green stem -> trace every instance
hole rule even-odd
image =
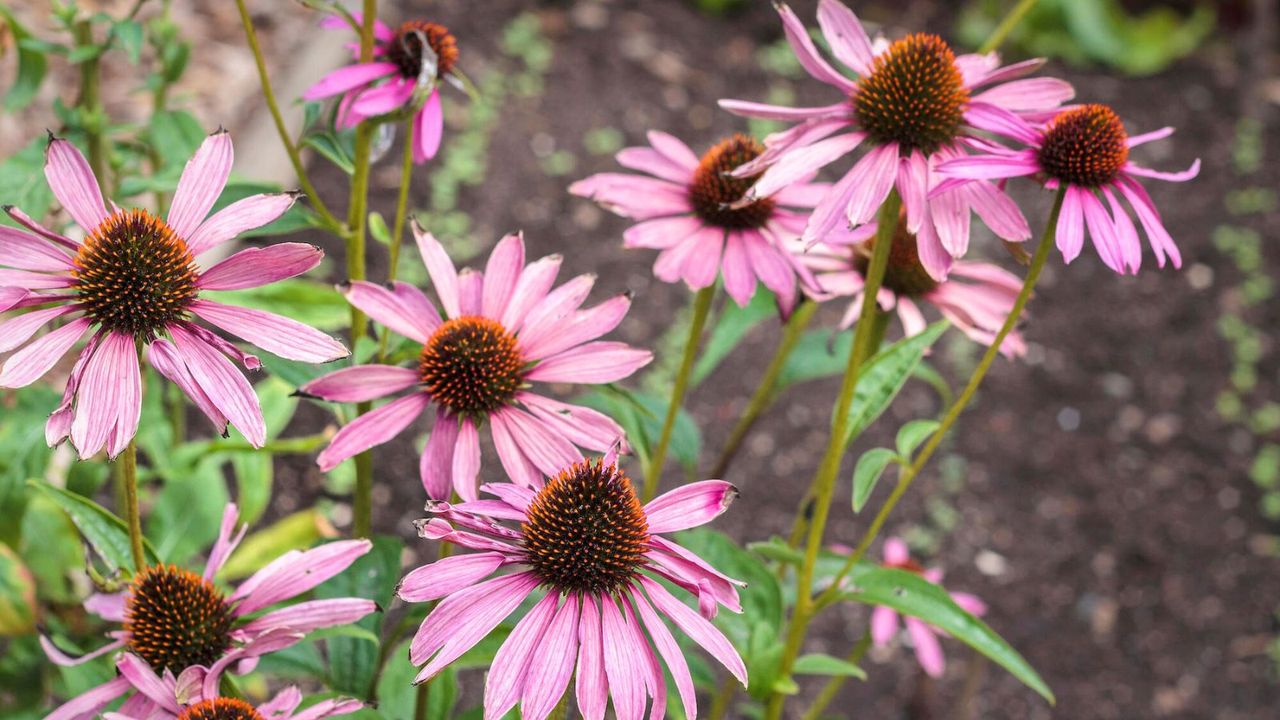
[[[797,601],[789,626],[780,665],[779,677],[788,677],[803,643],[812,614],[812,579],[834,495],[835,482],[847,442],[848,416],[859,377],[863,358],[867,357],[876,325],[875,316],[879,310],[875,299],[882,284],[899,218],[901,199],[896,191],[892,191],[880,209],[872,257],[867,271],[861,315],[855,330],[854,342],[833,414],[830,435],[825,452],[811,487],[815,500],[813,517],[810,525],[804,560],[797,574]],[[769,698],[765,717],[771,720],[780,719],[787,695],[775,692]]]
[[[84,128],[87,136],[88,162],[99,184],[104,198],[110,198],[112,189],[107,170],[107,145],[103,127],[104,111],[101,100],[101,77],[99,55],[79,63],[80,84],[79,95],[76,106],[84,111]],[[89,20],[79,20],[74,27],[74,36],[77,47],[89,46],[93,44],[92,25]]]
[[[266,65],[252,20],[244,0],[235,0],[250,49],[254,58],[264,98],[270,112],[280,140],[288,156],[300,186],[310,202],[313,209],[328,229],[340,235],[345,235],[345,227],[333,214],[321,199],[316,189],[309,179],[298,149],[292,140],[272,88]]]
[[[978,54],[986,54],[994,51],[1000,47],[1007,37],[1016,27],[1030,10],[1036,5],[1037,0],[1021,0],[1004,18],[978,50]]]
[[[808,710],[802,715],[802,720],[817,720],[834,699],[843,685],[849,678],[849,676],[834,676],[823,687]],[[865,633],[858,641],[846,659],[850,664],[857,665],[871,646],[871,637],[869,633]]]
[[[676,419],[683,403],[688,383],[715,293],[715,285],[713,284],[698,291],[694,299],[693,316],[680,367],[675,378],[666,414],[658,443],[650,457],[646,467],[642,498],[645,503],[655,496],[659,488],[661,476]]]
[[[712,705],[708,713],[708,720],[723,720],[726,716],[739,685],[736,679],[730,676],[724,679],[718,691],[713,698]]]
[[[136,440],[131,440],[126,448],[116,460],[118,471],[117,476],[121,484],[124,503],[124,512],[130,540],[130,544],[135,570],[140,573],[147,565],[142,534],[137,485]]]
[[[413,168],[412,115],[404,122],[404,128],[400,185],[389,248],[387,283],[392,283],[397,279],[404,229],[407,218],[407,212]],[[390,338],[390,330],[384,328],[380,339],[378,356],[380,360],[385,360]]]
[[[426,720],[429,708],[429,696],[431,681],[427,681],[418,685],[416,689],[414,716],[414,720]]]
[[[782,370],[805,329],[809,324],[817,308],[817,303],[807,299],[801,302],[785,325],[782,339],[746,409],[733,428],[719,458],[708,477],[723,478],[741,445],[764,411],[771,406],[776,396],[777,383]]]
[[[816,603],[819,610],[837,600],[842,585],[841,581],[864,557],[895,507],[974,396],[994,361],[1003,342],[1019,321],[1055,242],[1056,228],[1066,189],[1064,185],[1058,192],[1046,226],[1035,252],[1022,287],[1008,316],[994,340],[989,346],[961,394],[951,406],[938,427],[912,462],[902,473],[893,491],[864,533],[859,543]]]

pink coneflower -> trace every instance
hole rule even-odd
[[[903,622],[911,639],[918,660],[923,670],[932,677],[940,677],[945,669],[945,659],[937,635],[942,631],[915,617],[904,617]],[[942,571],[938,569],[925,569],[910,558],[907,546],[900,538],[888,538],[884,544],[884,566],[908,571],[921,575],[930,582],[937,584],[942,580]],[[873,643],[879,647],[887,646],[897,634],[899,614],[892,609],[884,606],[878,606],[873,610],[870,627]],[[968,593],[954,592],[949,594],[955,603],[971,615],[980,616],[986,613],[987,607],[982,600]]]
[[[395,437],[434,403],[435,424],[421,458],[420,476],[430,498],[447,499],[452,488],[463,498],[474,501],[480,461],[479,429],[487,422],[504,469],[514,481],[526,487],[540,487],[541,478],[582,457],[578,447],[601,451],[609,448],[622,431],[610,418],[590,409],[553,400],[528,390],[530,382],[598,384],[620,381],[651,361],[651,353],[621,343],[596,340],[616,327],[630,308],[630,295],[622,294],[586,310],[579,309],[594,283],[594,275],[581,275],[552,290],[562,258],[550,255],[525,266],[525,247],[521,234],[508,235],[495,246],[483,273],[468,269],[459,274],[438,240],[414,225],[414,235],[444,312],[442,316],[419,289],[399,281],[391,289],[358,280],[342,287],[348,300],[372,319],[422,345],[417,366],[361,365],[337,371],[302,386],[301,393],[335,402],[365,402],[413,388],[411,393],[363,415],[342,428],[317,460],[325,472],[346,459]]]
[[[917,239],[906,231],[903,223],[899,221],[878,297],[881,308],[887,312],[895,309],[908,337],[922,332],[928,326],[918,303],[931,304],[949,321],[976,342],[990,346],[1012,309],[1022,284],[1018,277],[994,264],[960,260],[955,262],[947,279],[938,282],[924,269],[919,256]],[[816,245],[800,256],[814,274],[820,289],[811,293],[817,301],[825,301],[835,297],[853,298],[840,323],[841,329],[851,327],[859,317],[864,297],[865,273],[870,261],[877,224],[873,222],[844,237]],[[1020,334],[1014,330],[1004,340],[1000,350],[1007,358],[1025,355],[1026,347]]]
[[[286,687],[265,703],[255,706],[241,699],[205,694],[205,670],[197,666],[189,668],[176,677],[168,670],[158,673],[146,663],[135,656],[124,653],[117,661],[117,669],[121,677],[129,680],[139,692],[116,712],[105,714],[106,720],[318,720],[353,713],[365,707],[360,701],[348,698],[327,698],[298,711],[303,695],[296,686]]]
[[[1159,266],[1163,267],[1167,255],[1175,267],[1181,267],[1181,257],[1152,200],[1136,178],[1146,177],[1175,182],[1185,182],[1197,176],[1201,162],[1197,159],[1186,171],[1169,173],[1144,168],[1128,160],[1130,148],[1170,136],[1174,130],[1168,127],[1132,137],[1127,134],[1119,117],[1107,105],[1089,104],[1064,110],[1042,127],[1035,127],[1009,113],[997,132],[1031,147],[1017,151],[988,143],[979,145],[988,153],[954,160],[939,166],[939,173],[954,178],[943,185],[966,187],[969,181],[984,182],[988,180],[1043,174],[1046,187],[1055,189],[1066,183],[1066,191],[1056,229],[1056,241],[1066,263],[1075,259],[1082,250],[1086,229],[1104,264],[1120,274],[1138,272],[1142,253],[1138,231],[1117,195],[1122,195],[1140,220]]]
[[[1013,242],[1031,237],[1027,223],[1011,200],[990,182],[930,195],[935,165],[941,161],[962,156],[966,126],[986,130],[999,123],[1000,111],[1037,113],[1055,108],[1075,94],[1068,83],[1054,78],[1014,79],[1040,68],[1044,60],[1032,60],[1000,68],[997,54],[956,56],[946,42],[934,35],[916,33],[892,43],[872,42],[854,13],[836,0],[820,0],[817,22],[835,57],[857,75],[856,81],[835,70],[819,53],[803,25],[787,5],[777,5],[787,37],[801,64],[811,76],[836,88],[844,97],[832,105],[810,108],[781,107],[735,100],[721,100],[721,107],[740,115],[798,123],[794,127],[765,139],[766,153],[735,172],[741,177],[765,171],[747,197],[765,195],[844,156],[866,142],[873,148],[820,200],[803,234],[807,243],[819,241],[837,229],[867,224],[896,185],[906,207],[908,231],[919,236],[921,261],[934,279],[944,279],[953,259],[967,252],[970,211],[977,213],[998,236]]]
[[[274,560],[231,591],[223,591],[212,580],[243,537],[247,527],[236,529],[237,509],[230,503],[224,513],[219,536],[210,552],[203,576],[171,565],[156,565],[141,569],[124,592],[92,595],[85,603],[86,610],[121,626],[109,634],[114,641],[80,658],[68,657],[42,636],[41,641],[50,661],[63,666],[76,665],[118,649],[159,673],[179,677],[189,668],[200,667],[203,697],[217,697],[219,680],[224,670],[242,674],[252,670],[260,656],[294,645],[312,630],[353,623],[376,609],[374,602],[359,597],[304,601],[249,618],[261,610],[306,593],[344,570],[372,547],[368,540],[337,541],[304,551],[291,551]],[[134,693],[143,690],[139,677],[124,674],[75,697],[54,711],[45,720],[67,720],[90,717],[120,696],[133,695],[125,704],[144,718],[157,706],[148,696]]]
[[[338,124],[343,127],[354,127],[366,119],[413,107],[421,101],[414,117],[411,140],[414,163],[422,163],[436,155],[444,126],[438,80],[457,82],[452,72],[459,56],[456,40],[444,25],[420,20],[409,20],[394,30],[380,21],[375,21],[374,61],[354,64],[329,73],[304,93],[303,99],[310,102],[342,94],[338,112]],[[350,28],[344,18],[329,15],[321,24],[330,29]],[[359,60],[360,50],[357,43],[352,49],[354,59]],[[419,95],[429,89],[429,94],[423,99]],[[358,13],[353,16],[357,22],[362,22]]]
[[[226,183],[234,156],[230,137],[222,130],[207,138],[182,172],[166,221],[140,209],[124,210],[104,201],[93,173],[81,153],[67,140],[50,138],[45,173],[52,191],[87,236],[79,242],[43,227],[14,207],[5,207],[9,215],[32,232],[0,227],[0,290],[22,294],[16,305],[37,308],[0,324],[0,352],[15,351],[0,369],[0,388],[20,388],[44,376],[87,332],[91,337],[71,372],[61,405],[50,415],[45,434],[51,447],[69,437],[83,459],[105,448],[111,457],[121,452],[135,436],[140,415],[142,387],[138,348],[146,345],[151,366],[179,386],[224,434],[229,421],[256,447],[265,443],[265,426],[256,394],[231,358],[254,370],[260,361],[192,321],[192,315],[283,358],[320,364],[348,355],[342,344],[317,330],[278,315],[202,299],[201,292],[255,288],[304,273],[321,262],[322,250],[301,242],[246,249],[202,271],[195,259],[214,247],[279,218],[295,202],[295,194],[257,195],[240,200],[206,218]],[[67,322],[32,342],[27,342],[40,328],[60,319]]]
[[[618,720],[639,720],[649,697],[654,698],[651,717],[662,718],[666,703],[666,686],[659,657],[673,677],[687,717],[696,718],[696,697],[688,665],[663,619],[663,615],[746,684],[745,664],[723,634],[708,621],[719,605],[741,613],[736,586],[743,584],[721,574],[696,555],[659,535],[702,525],[717,517],[737,495],[736,487],[717,479],[693,483],[664,494],[642,507],[627,475],[617,465],[613,450],[600,461],[581,461],[566,467],[537,491],[510,484],[484,486],[496,498],[453,505],[441,502],[427,503],[435,517],[418,523],[420,535],[480,551],[449,557],[410,571],[396,591],[407,602],[441,601],[420,626],[411,644],[410,660],[424,666],[415,681],[425,682],[476,644],[542,585],[548,592],[517,624],[496,655],[485,682],[485,718],[498,718],[519,703],[524,720],[544,720],[576,676],[576,702],[584,720],[603,720],[611,696]],[[655,578],[662,578],[698,597],[701,614],[670,593]],[[515,571],[485,579],[503,567]]]
[[[803,231],[808,214],[827,186],[809,183],[812,172],[753,200],[743,202],[756,177],[737,178],[730,173],[760,156],[765,148],[753,138],[738,133],[716,143],[699,159],[687,145],[670,135],[654,131],[648,134],[650,147],[628,147],[617,154],[619,164],[652,176],[603,172],[572,184],[570,192],[596,201],[620,215],[639,221],[623,234],[626,247],[660,249],[653,274],[665,283],[683,280],[693,291],[708,287],[723,273],[725,289],[738,305],[745,306],[754,295],[758,280],[775,293],[784,310],[794,305],[797,297],[797,274],[803,282],[810,279],[783,243]]]

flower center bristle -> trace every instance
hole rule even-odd
[[[709,224],[727,229],[759,228],[769,221],[776,203],[770,198],[763,198],[741,208],[729,208],[731,204],[740,200],[761,175],[742,178],[731,177],[728,173],[764,153],[764,147],[751,136],[736,134],[721,141],[704,154],[689,186],[689,196],[695,212],[700,218]]]
[[[162,220],[144,210],[116,211],[86,237],[75,259],[74,286],[80,306],[91,320],[107,330],[129,334],[144,340],[151,340],[161,328],[184,317],[186,309],[197,296],[196,282],[198,274],[194,259],[185,242]]]
[[[883,53],[875,58],[871,73],[859,80],[851,100],[858,123],[879,144],[897,142],[905,150],[919,149],[928,154],[955,138],[958,133],[969,96],[953,52],[946,42],[936,35],[916,33],[895,42]]]
[[[405,22],[396,30],[394,38],[385,45],[385,56],[388,61],[397,65],[402,76],[411,79],[417,79],[422,70],[423,41],[433,50],[437,57],[437,77],[443,77],[456,63],[458,56],[456,39],[445,26],[436,23],[415,20]]]
[[[525,362],[518,349],[516,338],[499,323],[491,319],[477,316],[467,316],[447,321],[438,328],[424,347],[419,358],[419,370],[422,383],[432,399],[456,414],[471,415],[486,415],[509,403],[523,382]]]
[[[523,529],[527,561],[545,584],[563,593],[574,592],[599,596],[617,591],[635,577],[644,560],[649,538],[647,518],[628,476],[617,466],[583,460],[567,468],[548,482],[529,506]]]
[[[187,707],[177,716],[177,720],[263,720],[262,715],[251,705],[243,700],[223,697],[205,700]]]
[[[129,635],[127,646],[129,651],[145,660],[158,672],[167,668],[176,675],[192,665],[210,666],[230,648],[231,609],[220,590],[197,574],[171,565],[158,565],[146,568],[134,580],[127,599],[124,626]]]
[[[1101,186],[1113,181],[1128,160],[1128,136],[1118,115],[1108,105],[1090,104],[1060,113],[1047,127],[1042,145],[1038,153],[1039,164],[1050,176],[1070,184],[1088,187]]]
[[[929,275],[920,261],[916,237],[907,231],[905,217],[901,217],[893,237],[882,285],[897,294],[913,297],[917,297],[938,287],[938,282]],[[854,263],[857,270],[865,276],[869,266],[875,243],[875,236],[854,248]]]

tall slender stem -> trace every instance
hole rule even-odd
[[[863,304],[852,347],[833,414],[828,443],[811,488],[815,501],[804,560],[797,574],[797,601],[789,626],[780,665],[780,677],[788,677],[798,655],[806,633],[812,610],[812,580],[834,494],[835,481],[847,443],[848,416],[859,377],[862,361],[866,357],[875,327],[875,314],[879,311],[875,300],[883,280],[899,218],[902,198],[893,190],[880,209],[876,236],[872,256],[866,275]],[[765,717],[774,720],[780,719],[786,696],[775,691],[769,698]]]
[[[840,581],[864,557],[891,513],[937,448],[944,437],[973,398],[995,359],[1003,342],[1019,321],[1042,271],[1055,240],[1057,223],[1066,189],[1065,184],[1058,192],[1046,226],[1035,252],[1022,287],[1008,316],[993,341],[987,349],[963,391],[947,412],[940,424],[911,464],[903,471],[895,488],[864,533],[860,541],[841,569],[833,578],[830,586],[818,599],[816,605],[820,608],[830,604],[839,594],[841,585]]]
[[[307,174],[298,149],[293,141],[277,102],[252,20],[244,0],[235,0],[250,49],[254,58],[264,99],[270,112],[280,140],[288,156],[300,186],[323,223],[332,231],[339,234],[345,234],[345,228],[323,202]]]
[[[767,367],[751,400],[732,430],[718,460],[708,476],[714,478],[722,478],[748,434],[765,410],[771,406],[776,396],[776,388],[780,374],[803,332],[809,324],[817,308],[817,304],[806,298],[797,306],[785,325],[783,335],[772,359]]]
[[[426,720],[429,709],[429,695],[432,682],[428,681],[418,685],[416,689],[414,716],[414,720]]]
[[[659,489],[661,476],[676,419],[682,406],[691,373],[715,292],[715,285],[713,284],[698,291],[694,299],[693,316],[680,367],[675,378],[666,414],[658,443],[650,456],[645,473],[642,499],[646,502],[654,497]]]
[[[407,212],[413,168],[413,148],[412,137],[413,115],[405,120],[403,131],[403,144],[401,162],[401,177],[391,237],[389,239],[389,255],[387,277],[387,282],[392,283],[397,279],[404,229],[407,218]],[[385,327],[380,335],[378,358],[385,361],[391,332]]]
[[[823,687],[808,710],[802,715],[802,720],[818,720],[822,713],[830,704],[848,679],[849,675],[833,676]],[[850,664],[857,665],[871,646],[871,637],[869,633],[865,633],[858,641],[846,659]]]
[[[1007,14],[978,50],[981,55],[995,51],[999,47],[1025,16],[1036,4],[1037,0],[1022,0]]]
[[[117,459],[118,467],[117,476],[122,486],[125,518],[129,534],[131,550],[135,571],[140,572],[147,567],[140,516],[137,483],[136,440],[131,440],[126,448]]]
[[[84,113],[84,128],[87,136],[88,162],[99,184],[104,198],[109,198],[113,192],[107,170],[108,151],[103,125],[105,121],[101,97],[101,89],[100,56],[95,56],[79,64],[80,83],[79,94],[76,104]],[[90,20],[80,20],[74,26],[74,36],[76,44],[81,47],[93,44],[92,25]]]

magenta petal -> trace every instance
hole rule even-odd
[[[984,155],[961,157],[941,163],[937,168],[938,173],[946,177],[974,179],[1000,179],[1033,175],[1040,170],[1033,151],[1025,151],[1005,156]]]
[[[581,454],[568,439],[557,433],[553,427],[549,427],[540,420],[518,409],[507,409],[503,414],[504,420],[510,423],[511,435],[523,454],[546,476],[553,477],[566,466],[582,459]],[[530,487],[541,487],[540,479]]]
[[[66,703],[62,705],[46,716],[44,720],[87,720],[94,717],[106,706],[133,688],[129,679],[123,676],[119,676],[111,680],[82,693]]]
[[[456,269],[443,247],[430,233],[424,231],[414,222],[413,232],[425,265],[447,317],[456,318],[461,316],[459,299],[458,278]]]
[[[1070,263],[1078,256],[1083,247],[1085,222],[1084,218],[1083,195],[1087,192],[1074,186],[1067,186],[1056,229],[1056,240],[1057,246],[1061,252],[1065,263]]]
[[[904,621],[909,634],[915,647],[916,656],[923,670],[930,676],[936,678],[942,676],[945,670],[945,658],[935,633],[921,620],[911,617],[905,617]]]
[[[384,365],[359,365],[335,371],[303,385],[299,390],[303,394],[317,397],[331,402],[352,403],[363,402],[381,398],[411,387],[422,381],[415,369]]]
[[[584,448],[600,451],[608,450],[625,434],[620,425],[604,414],[589,408],[564,403],[529,392],[517,393],[516,399],[529,408],[534,416],[542,420],[545,426],[563,436],[574,444]]]
[[[876,213],[891,191],[896,179],[899,156],[899,146],[895,143],[890,143],[876,148],[870,152],[854,166],[849,175],[856,178],[853,185],[857,188],[844,211],[851,227],[856,227],[874,219]]]
[[[15,288],[26,290],[59,289],[69,287],[75,282],[70,273],[60,274],[50,274],[38,272],[0,268],[0,287]]]
[[[45,227],[18,208],[13,206],[0,206],[15,222],[41,237],[74,253],[78,251],[80,243]]]
[[[318,266],[324,256],[321,248],[305,243],[280,243],[265,247],[251,247],[237,253],[206,270],[197,281],[197,286],[205,290],[217,291],[255,288],[300,275]]]
[[[465,500],[477,500],[476,477],[479,471],[481,461],[478,434],[475,424],[470,418],[464,418],[460,423],[454,449],[451,474],[454,490]]]
[[[258,399],[251,386],[241,372],[216,349],[184,327],[175,325],[169,328],[179,355],[197,384],[223,416],[236,426],[255,447],[261,447],[265,442],[266,428]]]
[[[1052,110],[1075,97],[1074,88],[1064,80],[1048,77],[1038,77],[1011,81],[996,86],[973,97],[973,103],[986,103],[1012,112],[1034,112]]]
[[[634,602],[643,623],[674,680],[687,718],[697,718],[697,701],[695,688],[687,662],[684,657],[683,652],[663,621],[658,616],[641,593],[632,593],[631,598]]]
[[[420,683],[429,679],[480,641],[512,612],[536,588],[538,581],[529,571],[493,579],[450,596],[441,602],[421,625],[411,643],[410,652],[411,663],[418,664],[430,660],[417,675],[415,682]]]
[[[531,657],[555,615],[560,596],[551,592],[537,603],[524,618],[520,620],[495,655],[485,681],[484,702],[485,716],[491,718],[502,718],[520,699],[522,691],[536,667],[545,663],[550,659],[540,653],[535,660]],[[528,707],[522,709],[521,718],[530,718]]]
[[[453,458],[459,426],[458,420],[448,415],[442,410],[438,410],[429,439],[420,459],[420,477],[429,498],[435,500],[447,500],[452,490],[452,468]]]
[[[836,58],[860,75],[868,75],[872,68],[875,54],[871,41],[861,23],[852,10],[836,0],[821,0],[818,8],[817,19],[823,34]]]
[[[421,164],[432,158],[437,154],[443,136],[443,114],[439,90],[433,91],[415,117],[413,128],[413,163]]]
[[[148,347],[148,363],[162,375],[179,386],[182,391],[211,421],[220,435],[226,435],[228,420],[195,381],[175,347],[167,340],[161,338],[152,342]]]
[[[48,240],[11,227],[0,225],[0,266],[6,266],[22,270],[49,272],[61,272],[71,270],[75,267],[69,254],[57,247]]]
[[[504,470],[512,483],[524,487],[542,487],[542,476],[539,470],[525,454],[515,436],[519,431],[514,424],[509,421],[507,416],[514,411],[504,409],[491,414],[489,417],[494,445]]]
[[[519,338],[536,338],[560,326],[563,320],[576,310],[586,298],[594,284],[596,277],[589,274],[577,276],[547,294],[528,310],[521,325],[516,331]]]
[[[302,99],[309,102],[333,96],[362,86],[381,78],[398,72],[398,65],[388,62],[378,62],[352,65],[330,72],[303,93]]]
[[[517,233],[508,235],[501,239],[490,254],[484,273],[481,308],[480,314],[485,317],[496,319],[503,317],[506,311],[508,303],[523,269],[525,260],[525,247],[522,235]]]
[[[211,551],[202,577],[207,580],[211,580],[219,571],[226,560],[242,540],[248,528],[247,524],[241,525],[239,532],[235,534],[235,526],[238,519],[238,507],[233,503],[228,503],[225,508],[220,526],[219,534]]]
[[[76,395],[76,404],[71,430],[71,438],[82,459],[90,457],[102,449],[120,417],[135,408],[126,408],[126,387],[136,387],[140,382],[140,378],[134,341],[131,336],[111,332],[103,338],[86,364]],[[137,408],[140,412],[140,397],[136,397]]]
[[[530,380],[584,384],[597,384],[613,382],[629,376],[652,360],[652,353],[618,342],[597,341],[587,343],[541,361],[526,377]]]
[[[732,645],[717,628],[683,603],[678,600],[656,582],[644,576],[640,576],[639,581],[658,610],[667,615],[682,631],[706,650],[722,664],[745,686],[747,682],[746,668],[737,652]]]
[[[849,102],[845,101],[826,106],[808,107],[793,107],[730,99],[723,99],[718,102],[721,108],[733,114],[746,117],[788,122],[795,122],[811,120],[844,119],[849,117],[851,113]]]
[[[442,598],[471,586],[490,575],[503,565],[505,558],[501,553],[487,552],[451,556],[419,567],[406,574],[397,586],[396,593],[405,602],[426,602]]]
[[[7,353],[20,346],[28,340],[41,328],[51,321],[79,309],[74,305],[69,304],[28,312],[0,322],[0,353]]]
[[[887,646],[892,640],[898,629],[898,614],[892,609],[886,606],[876,606],[872,612],[870,623],[870,632],[873,643],[878,647]]]
[[[787,152],[761,176],[748,193],[749,197],[757,198],[768,197],[802,180],[811,178],[816,171],[855,150],[867,136],[863,133],[852,132],[819,141],[810,145]]]
[[[406,105],[412,96],[414,89],[414,83],[397,77],[384,84],[361,91],[351,107],[352,112],[365,117],[372,117],[398,110]]]
[[[578,648],[579,600],[577,595],[569,595],[544,633],[535,652],[539,662],[533,663],[528,669],[523,688],[521,705],[523,716],[529,720],[543,720],[548,717],[566,690],[571,679]]]
[[[45,175],[51,190],[68,214],[87,232],[91,232],[107,219],[109,213],[97,180],[89,164],[77,148],[65,139],[51,137],[46,153]]]
[[[186,239],[188,248],[195,257],[218,245],[234,238],[244,232],[261,227],[277,219],[292,207],[298,196],[295,192],[276,194],[261,194],[248,197],[232,203],[206,219]]]
[[[416,392],[384,405],[360,416],[340,429],[329,444],[318,456],[317,463],[322,471],[327,472],[345,460],[390,440],[410,425],[430,405],[430,398],[425,393]]]
[[[425,345],[442,321],[432,305],[428,303],[425,308],[418,304],[415,297],[404,295],[366,281],[354,281],[339,287],[348,301],[377,322],[404,336]]]
[[[608,684],[606,678],[600,610],[595,599],[585,595],[578,629],[579,635],[575,693],[579,710],[584,720],[604,720],[608,702]]]
[[[202,223],[222,192],[230,173],[234,157],[232,143],[227,132],[219,131],[206,138],[191,159],[187,162],[170,205],[167,222],[177,235],[184,238],[191,236]]]
[[[238,628],[239,632],[254,634],[277,628],[287,628],[298,633],[308,633],[316,629],[351,624],[377,610],[376,604],[370,600],[358,598],[341,598],[316,600],[298,603],[263,615]]]
[[[238,601],[234,611],[237,617],[248,615],[271,605],[303,594],[343,571],[357,559],[367,553],[373,545],[367,540],[346,540],[327,543],[305,551],[289,551],[259,570],[240,585],[229,600],[234,603]]]
[[[661,495],[644,506],[650,533],[668,533],[687,529],[707,523],[722,514],[739,495],[738,489],[732,484],[719,480],[707,480],[684,485]]]
[[[131,653],[123,653],[117,661],[115,666],[121,675],[129,680],[133,688],[165,711],[176,714],[181,712],[175,697],[174,687],[161,679],[146,661]]]
[[[228,305],[207,300],[196,300],[188,307],[198,316],[228,333],[238,336],[251,343],[285,359],[314,363],[323,363],[347,357],[350,353],[339,341],[311,327],[276,314],[254,309]]]

